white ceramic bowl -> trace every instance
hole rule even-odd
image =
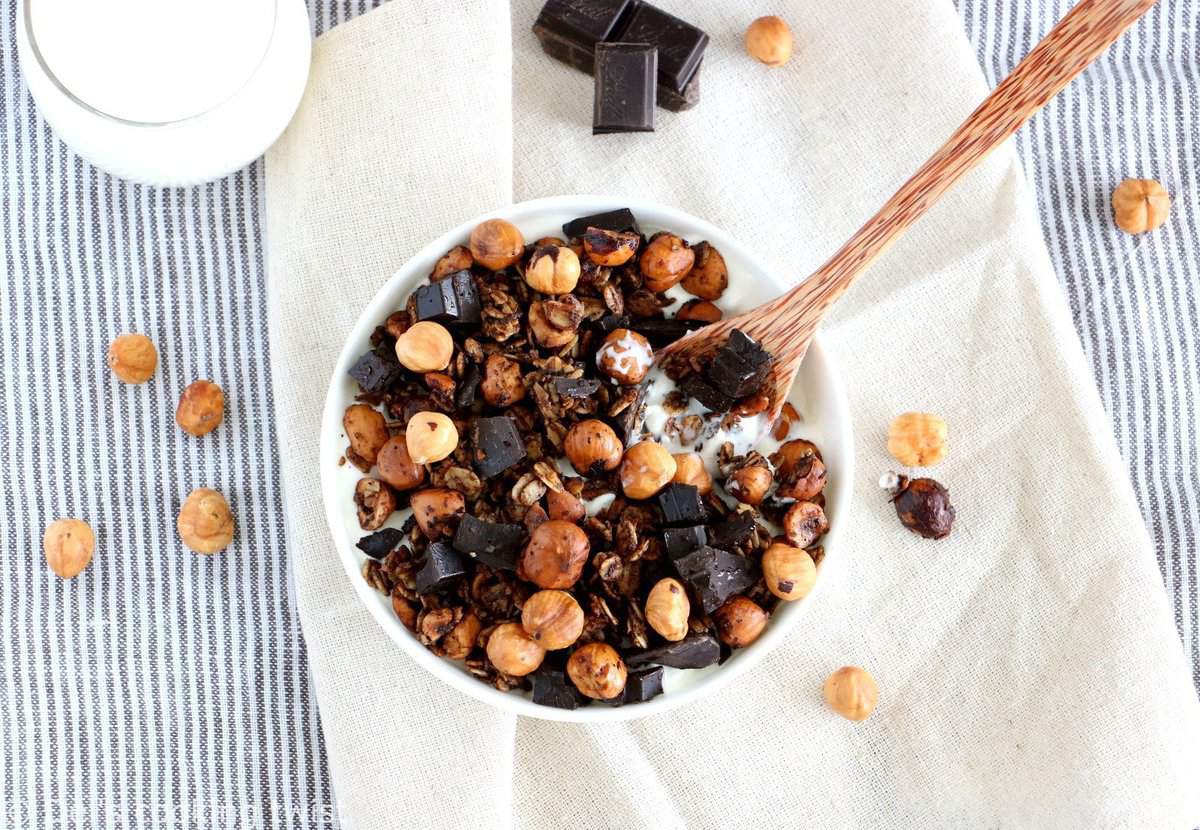
[[[832,362],[818,338],[810,348],[791,399],[804,420],[799,433],[820,446],[829,472],[825,498],[832,529],[822,540],[826,554],[819,568],[815,590],[802,601],[780,604],[760,638],[750,646],[736,651],[724,664],[700,670],[666,670],[663,694],[648,702],[617,707],[595,704],[570,711],[534,704],[525,693],[501,692],[472,677],[459,662],[438,657],[419,643],[394,614],[389,598],[369,587],[360,574],[364,556],[354,545],[366,533],[359,528],[352,493],[361,473],[351,465],[338,463],[348,443],[341,426],[344,409],[351,403],[357,386],[346,372],[361,354],[368,350],[370,333],[391,312],[402,307],[411,291],[425,280],[435,263],[450,247],[465,243],[472,228],[485,218],[502,217],[518,225],[527,240],[561,233],[561,224],[576,217],[623,207],[631,208],[645,233],[667,228],[692,241],[709,240],[722,252],[729,268],[730,287],[720,302],[727,314],[740,312],[780,295],[787,284],[766,270],[749,250],[713,225],[676,209],[638,200],[591,196],[562,196],[524,202],[466,222],[425,246],[384,284],[358,320],[339,359],[328,392],[321,433],[321,479],[328,520],[347,575],[364,604],[392,638],[416,662],[449,685],[484,702],[521,715],[559,721],[594,722],[626,720],[662,712],[708,695],[757,663],[789,633],[818,598],[829,568],[838,566],[844,555],[840,541],[848,517],[853,469],[853,447],[847,403]],[[409,511],[394,515],[387,526],[399,526]]]

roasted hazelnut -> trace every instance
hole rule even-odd
[[[625,264],[634,256],[640,243],[640,237],[637,233],[615,231],[589,227],[582,238],[583,249],[591,262],[604,267],[615,267]]]
[[[456,246],[449,251],[439,259],[429,277],[431,282],[437,282],[454,273],[468,269],[474,264],[474,260],[469,249],[464,246]]]
[[[483,397],[491,406],[506,407],[526,398],[526,390],[522,377],[520,364],[511,358],[497,353],[489,356],[486,361],[484,375],[480,388]]]
[[[777,597],[786,601],[800,600],[809,593],[815,583],[817,574],[815,564],[811,555],[805,550],[781,543],[772,543],[762,555],[761,564],[765,583],[768,590]]]
[[[776,492],[777,497],[795,499],[799,501],[813,500],[824,488],[826,480],[826,467],[820,458],[814,455],[806,455],[783,468],[777,470],[776,478],[779,483]]]
[[[615,698],[624,690],[627,677],[627,669],[616,650],[610,645],[600,642],[592,642],[580,647],[573,652],[567,662],[567,674],[571,681],[582,694],[592,699],[609,700]]]
[[[133,333],[118,336],[110,345],[107,357],[108,365],[116,377],[123,382],[131,384],[139,384],[148,381],[155,371],[158,360],[157,350],[152,340],[145,335]]]
[[[235,531],[235,523],[227,501],[219,492],[208,488],[199,488],[191,492],[183,504],[177,520],[177,530],[184,544],[196,553],[211,554],[224,550],[232,541]]]
[[[746,397],[738,401],[731,410],[732,413],[741,416],[752,416],[761,413],[767,409],[771,401],[770,396],[765,393],[761,392]]]
[[[538,239],[534,244],[535,247],[552,246],[550,245],[572,247],[573,250],[576,250],[577,256],[579,252],[574,246],[568,246],[568,242],[560,237],[547,236]]]
[[[950,534],[956,513],[945,487],[933,479],[927,478],[909,479],[900,477],[899,488],[892,499],[897,514],[903,524],[915,533],[925,538],[940,539]]]
[[[674,454],[673,457],[676,462],[676,471],[672,479],[674,483],[688,484],[696,487],[701,495],[705,495],[712,491],[713,480],[711,475],[705,466],[703,459],[698,453],[692,452]]]
[[[510,222],[500,219],[491,219],[481,223],[472,230],[469,240],[469,249],[475,261],[489,270],[498,271],[511,266],[520,259],[524,249],[524,239],[519,229]]]
[[[222,421],[225,402],[224,393],[219,385],[207,380],[199,380],[192,383],[184,390],[177,407],[176,422],[184,431],[194,436],[202,436],[214,430]]]
[[[465,512],[465,499],[462,493],[448,488],[429,488],[413,493],[410,500],[414,518],[425,537],[433,541],[452,536]]]
[[[378,475],[389,485],[399,491],[404,491],[414,489],[424,482],[426,473],[423,466],[415,463],[409,455],[406,436],[396,436],[389,439],[380,450],[377,459]]]
[[[529,597],[522,608],[522,625],[527,634],[546,650],[555,650],[565,648],[575,643],[582,633],[585,617],[583,610],[571,594],[558,590],[542,590]]]
[[[383,482],[374,478],[364,477],[356,484],[354,500],[357,508],[357,515],[361,529],[369,531],[379,530],[396,508],[396,499],[394,491]]]
[[[662,232],[654,235],[640,255],[639,267],[644,279],[645,287],[652,292],[659,293],[669,289],[687,276],[694,264],[694,252],[686,241],[673,234]]]
[[[556,246],[546,246],[535,249],[524,272],[524,278],[529,287],[541,293],[554,295],[571,293],[575,288],[580,276],[580,262],[575,252],[568,247]]]
[[[390,437],[384,415],[370,405],[359,403],[348,406],[343,417],[343,429],[350,443],[349,457],[365,471],[375,464],[380,450]]]
[[[563,520],[576,523],[586,517],[586,508],[580,499],[564,489],[560,492],[551,490],[547,492],[546,497],[549,518]]]
[[[604,472],[611,471],[620,465],[624,448],[620,439],[609,425],[597,419],[588,419],[572,425],[566,434],[563,444],[565,454],[574,468],[579,474],[587,476],[597,476]]]
[[[551,520],[544,523],[535,530],[521,555],[518,565],[518,576],[544,589],[568,589],[576,583],[581,575],[590,553],[590,544],[586,535],[577,525],[561,520]]]
[[[1113,192],[1112,199],[1115,221],[1119,228],[1128,233],[1135,234],[1153,230],[1162,225],[1167,219],[1170,207],[1170,196],[1163,186],[1157,181],[1145,179],[1125,179]]]
[[[486,652],[489,660],[495,667],[505,674],[516,677],[524,676],[536,670],[541,664],[545,656],[545,649],[532,639],[518,623],[509,622],[498,625],[491,633],[487,640]]]
[[[907,412],[895,418],[889,426],[887,437],[887,449],[894,457],[906,466],[932,466],[944,459],[947,451],[947,424],[940,416],[931,413]]]
[[[798,461],[808,456],[822,457],[818,447],[813,443],[804,439],[794,439],[784,443],[769,457],[779,476],[783,477],[788,473],[791,465],[795,465]]]
[[[711,615],[716,626],[718,638],[724,643],[732,648],[743,648],[754,642],[760,635],[764,629],[768,620],[768,614],[757,604],[746,597],[738,595],[730,598]]]
[[[645,608],[645,618],[650,627],[665,639],[674,642],[684,639],[689,630],[690,603],[685,588],[678,580],[667,577],[659,580],[651,589],[647,597]]]
[[[778,16],[766,16],[758,18],[751,23],[745,34],[745,48],[753,58],[770,67],[780,67],[787,63],[793,52],[793,35],[787,23]]]
[[[713,301],[719,299],[724,293],[728,284],[728,270],[723,257],[717,249],[707,242],[702,242],[693,249],[695,257],[694,265],[682,282],[683,290],[703,300]]]
[[[531,534],[542,524],[550,518],[546,510],[539,504],[534,504],[527,509],[522,520],[527,533]]]
[[[482,627],[481,620],[472,612],[467,612],[455,627],[443,637],[440,643],[442,654],[451,659],[465,659],[473,649]]]
[[[821,506],[809,501],[799,501],[792,505],[784,515],[783,526],[785,534],[791,544],[801,548],[807,548],[817,541],[829,528],[828,520]]]
[[[93,556],[95,541],[94,533],[88,524],[80,520],[67,518],[54,521],[45,529],[43,539],[43,549],[48,565],[53,572],[64,579],[70,579],[82,572],[90,563]]]
[[[645,378],[653,362],[653,350],[648,340],[642,335],[629,329],[620,328],[608,333],[596,354],[596,364],[599,371],[622,385],[637,385]]]
[[[554,313],[556,309],[551,305],[555,301],[537,300],[531,303],[528,312],[528,325],[534,340],[541,347],[554,349],[569,345],[575,341],[579,324],[582,320],[582,306],[572,295],[568,295],[563,299],[568,299],[580,306],[580,313],[574,325],[569,325],[570,317],[565,317]],[[557,325],[556,321],[560,323],[567,323],[567,325]]]
[[[743,467],[731,473],[725,483],[725,488],[728,493],[740,502],[755,506],[759,505],[765,497],[773,481],[773,477],[769,468],[763,465],[752,465]]]
[[[823,692],[827,704],[841,716],[854,721],[861,721],[870,716],[876,707],[878,700],[878,688],[874,679],[865,669],[853,666],[845,666],[832,673],[824,683]]]
[[[699,321],[705,323],[713,323],[722,319],[723,313],[720,308],[710,301],[699,299],[693,299],[685,302],[675,314],[676,319],[688,321]]]
[[[421,321],[412,325],[399,336],[396,342],[395,349],[398,360],[406,368],[416,373],[439,372],[447,368],[453,355],[454,343],[449,331],[443,326],[433,321]]]
[[[458,444],[459,436],[453,421],[446,414],[427,411],[418,413],[410,419],[406,428],[406,443],[410,459],[417,464],[428,464],[443,460],[453,453]]]
[[[455,397],[456,381],[449,375],[442,372],[431,372],[423,374],[423,381],[430,392],[430,396],[437,407],[445,411],[453,411],[456,407]]]
[[[414,631],[417,621],[417,611],[416,607],[399,593],[393,593],[391,597],[391,601],[394,612],[406,628]]]
[[[650,439],[646,439],[632,446],[626,450],[620,466],[620,478],[624,494],[630,499],[646,499],[652,497],[667,484],[671,482],[677,470],[675,458],[660,444]]]

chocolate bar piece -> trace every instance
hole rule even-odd
[[[694,596],[700,600],[704,613],[709,614],[721,606],[729,597],[750,587],[757,581],[751,562],[748,558],[709,546],[705,546],[673,561],[681,578],[691,589]]]
[[[735,399],[740,398],[758,391],[770,370],[772,358],[758,343],[739,330],[734,329],[727,342],[718,352],[706,371],[707,381],[720,392]]]
[[[554,379],[554,387],[557,394],[562,397],[569,398],[588,398],[595,394],[600,387],[600,381],[595,379],[573,379],[560,377]]]
[[[680,320],[676,318],[640,318],[631,321],[630,328],[644,336],[656,348],[676,341],[692,331],[703,327],[706,323],[699,320]]]
[[[542,705],[572,710],[588,704],[589,699],[581,694],[561,670],[550,669],[543,667],[531,676],[533,702]]]
[[[625,661],[630,667],[649,663],[683,669],[703,668],[716,662],[720,656],[720,645],[711,634],[698,633],[689,635],[682,640],[628,656]]]
[[[398,382],[402,375],[402,368],[395,356],[384,352],[371,351],[362,355],[348,371],[364,392],[379,394],[385,392]]]
[[[570,239],[583,236],[589,227],[620,232],[629,232],[640,233],[635,217],[627,207],[597,214],[580,217],[565,223],[562,227],[564,237]]]
[[[659,55],[658,66],[658,79],[663,86],[677,93],[682,93],[697,71],[709,39],[708,35],[694,26],[648,3],[643,2],[638,4],[619,33],[621,42],[646,43],[656,47]]]
[[[682,92],[676,92],[660,82],[657,88],[657,105],[673,112],[679,112],[688,110],[696,106],[700,99],[700,73],[699,66]]]
[[[634,132],[649,132],[654,130],[655,90],[657,67],[657,53],[654,47],[640,43],[597,43],[595,49],[593,135]]]
[[[522,536],[523,529],[521,525],[495,523],[481,520],[469,514],[463,516],[453,538],[452,544],[455,549],[493,568],[504,570],[514,570]]]
[[[663,517],[664,524],[670,527],[679,527],[704,523],[706,513],[697,486],[679,483],[672,483],[658,493],[657,498]]]
[[[622,693],[613,699],[600,701],[612,706],[621,706],[628,703],[645,702],[655,697],[663,692],[662,681],[665,669],[661,666],[654,665],[628,670],[626,683]]]
[[[707,533],[708,539],[707,544],[713,547],[726,550],[733,550],[749,539],[757,525],[757,520],[752,512],[744,511],[735,514],[723,522],[707,527]]]
[[[481,319],[481,303],[473,278],[468,270],[462,270],[454,273],[436,282],[418,287],[416,294],[416,308],[418,321],[430,320],[441,323],[478,323]]]
[[[664,529],[663,533],[665,546],[668,556],[672,559],[678,558],[709,543],[705,527],[701,525],[691,527],[671,528]]]
[[[513,420],[505,415],[486,418],[476,418],[471,425],[471,437],[473,448],[473,459],[477,472],[484,478],[492,478],[522,460],[526,455],[526,449]]]
[[[402,543],[406,534],[401,530],[394,528],[384,528],[357,540],[356,547],[369,557],[379,560],[388,554]]]
[[[585,72],[593,72],[593,51],[598,42],[613,40],[629,11],[635,4],[635,0],[548,0],[535,21],[533,30],[546,53]]]
[[[690,375],[682,381],[679,388],[685,395],[698,401],[710,411],[723,413],[729,411],[735,402],[735,400],[712,386],[708,381],[698,375]]]
[[[416,591],[420,594],[427,594],[442,589],[459,577],[466,574],[467,561],[459,552],[443,542],[433,542],[427,548],[425,562],[415,576]]]

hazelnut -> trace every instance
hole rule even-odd
[[[677,470],[676,460],[662,445],[650,439],[645,439],[626,450],[620,466],[620,478],[624,494],[630,499],[647,499],[654,495],[673,479]]]
[[[528,312],[528,326],[535,342],[541,347],[554,349],[566,346],[574,342],[577,336],[578,325],[582,320],[582,306],[572,295],[566,295],[565,299],[569,299],[581,307],[578,319],[573,325],[569,325],[571,317],[569,313],[565,316],[551,313],[557,311],[550,300],[537,300],[531,303]],[[567,323],[567,325],[559,325],[555,323]]]
[[[571,594],[558,590],[541,590],[528,598],[522,608],[522,625],[527,634],[546,650],[565,649],[577,641],[583,630],[585,615],[579,604]]]
[[[787,23],[777,16],[763,16],[753,21],[747,29],[745,36],[745,48],[752,57],[769,67],[779,67],[787,63],[793,52],[793,35]]]
[[[623,265],[633,257],[640,243],[640,237],[637,233],[615,231],[589,227],[582,238],[583,248],[588,259],[599,266],[612,267]]]
[[[527,533],[531,534],[542,524],[550,518],[546,510],[539,504],[533,504],[526,512],[522,522],[524,525]]]
[[[120,335],[110,345],[107,358],[108,365],[117,379],[130,384],[139,384],[148,381],[156,369],[158,357],[154,343],[147,336],[137,333]]]
[[[428,464],[443,460],[453,453],[458,444],[458,432],[452,420],[446,414],[426,411],[417,413],[410,419],[406,428],[406,443],[409,456],[414,464]]]
[[[468,269],[474,264],[474,259],[469,249],[464,246],[456,246],[449,251],[439,259],[429,276],[430,282],[437,282],[454,273]]]
[[[519,560],[517,572],[519,577],[544,589],[567,589],[574,585],[580,577],[590,552],[590,544],[586,535],[577,525],[561,520],[549,520],[541,525],[534,531]]]
[[[684,639],[689,630],[690,603],[683,585],[678,580],[671,578],[662,578],[652,587],[647,597],[645,608],[645,618],[650,627],[668,641],[676,642]]]
[[[580,647],[572,653],[567,663],[567,673],[571,681],[582,694],[590,698],[604,700],[616,698],[624,689],[627,677],[627,669],[616,650],[610,645],[600,642],[592,642]]]
[[[397,338],[395,349],[398,360],[406,368],[416,373],[439,372],[447,368],[453,355],[454,344],[452,337],[447,329],[438,323],[430,321],[421,321],[412,325]]]
[[[795,464],[800,460],[808,456],[822,457],[818,447],[813,443],[804,439],[795,439],[786,442],[770,455],[770,459],[780,477],[785,476],[789,471],[790,466]]]
[[[497,669],[505,674],[516,677],[524,676],[536,670],[541,664],[545,656],[545,650],[527,634],[520,624],[513,622],[499,624],[492,632],[487,641],[486,651],[488,658]]]
[[[932,466],[943,460],[947,451],[947,424],[939,415],[929,413],[907,412],[895,418],[888,427],[887,442],[887,449],[898,461],[907,466]]]
[[[781,543],[772,543],[762,555],[761,564],[766,587],[775,596],[786,601],[800,600],[811,591],[817,576],[815,563],[806,550]]]
[[[676,319],[688,321],[699,321],[707,324],[716,322],[722,319],[723,313],[715,304],[709,301],[700,299],[693,299],[685,302],[675,314]]]
[[[414,518],[423,535],[432,541],[453,536],[458,524],[465,512],[465,499],[462,493],[448,488],[429,488],[413,493],[410,500]]]
[[[499,271],[512,265],[520,259],[524,249],[524,239],[519,229],[510,222],[500,219],[491,219],[481,223],[472,230],[469,240],[469,248],[474,260],[487,269],[494,271]]]
[[[417,611],[415,606],[406,599],[399,593],[393,593],[391,597],[392,606],[394,612],[404,625],[410,630],[414,630],[417,622]]]
[[[425,468],[412,460],[409,454],[406,436],[396,436],[389,439],[379,451],[377,460],[378,474],[389,485],[399,491],[411,490],[423,483],[426,475]]]
[[[733,596],[711,615],[716,626],[718,638],[724,643],[732,648],[743,648],[754,642],[762,633],[768,620],[768,614],[757,604],[745,596]]]
[[[432,372],[423,374],[423,381],[430,392],[430,396],[437,408],[447,411],[453,411],[457,408],[455,398],[456,382],[450,375],[440,372]]]
[[[84,570],[92,561],[95,541],[93,530],[86,522],[76,519],[60,519],[53,522],[45,529],[43,539],[43,548],[48,565],[53,572],[64,579],[73,578]]]
[[[364,477],[356,484],[354,500],[357,507],[357,517],[363,530],[372,531],[380,529],[396,508],[396,499],[394,491],[379,479]]]
[[[546,236],[535,241],[534,246],[539,247],[554,245],[557,246],[568,246],[568,242],[560,237]],[[579,251],[575,247],[571,248],[576,251],[578,257]]]
[[[802,548],[806,548],[812,545],[822,535],[828,530],[829,524],[822,508],[814,502],[800,501],[792,505],[784,515],[783,526],[786,537],[792,545]]]
[[[184,431],[194,436],[202,436],[214,430],[222,421],[225,402],[224,393],[219,385],[207,380],[198,380],[189,385],[182,394],[176,411],[176,422]]]
[[[443,638],[440,642],[442,653],[450,659],[465,659],[473,649],[482,627],[481,620],[472,612],[467,612],[459,623],[447,634]]]
[[[526,390],[522,377],[520,364],[511,358],[497,353],[489,356],[486,361],[484,375],[480,388],[483,397],[490,405],[498,407],[507,407],[525,398]]]
[[[1156,229],[1166,221],[1170,207],[1170,196],[1163,186],[1157,181],[1145,179],[1125,179],[1113,192],[1112,199],[1115,221],[1119,228],[1128,233],[1135,234]]]
[[[817,455],[805,455],[777,470],[776,477],[779,483],[775,495],[780,498],[791,498],[800,501],[808,501],[814,499],[824,488],[826,480],[826,468],[822,460]]]
[[[740,502],[754,506],[761,504],[773,482],[773,477],[769,468],[763,465],[753,465],[743,467],[731,473],[726,481],[725,486],[726,491]]]
[[[824,683],[823,692],[827,704],[841,716],[854,721],[861,721],[870,716],[876,707],[878,700],[878,688],[874,679],[865,669],[853,666],[845,666],[832,673]]]
[[[648,340],[642,335],[629,329],[619,328],[609,333],[596,353],[596,364],[599,371],[622,385],[637,385],[645,378],[653,362],[653,350]]]
[[[604,472],[611,471],[620,465],[624,448],[620,439],[609,425],[597,419],[588,419],[572,425],[564,438],[564,452],[575,470],[583,476],[597,476]]]
[[[390,438],[384,415],[368,404],[357,403],[347,407],[343,417],[343,429],[350,442],[348,457],[365,471],[375,464],[380,450]]]
[[[562,492],[550,490],[546,495],[549,519],[558,519],[576,523],[586,517],[586,510],[581,500],[577,497],[564,489]]]
[[[408,329],[411,324],[411,320],[407,310],[401,310],[390,313],[384,323],[384,329],[393,340],[398,338]]]
[[[738,401],[731,410],[732,413],[741,416],[750,416],[758,414],[766,410],[771,402],[770,396],[765,393],[761,392],[746,397]]]
[[[728,286],[728,270],[723,257],[718,250],[707,242],[703,242],[694,247],[695,262],[691,270],[681,282],[684,290],[703,300],[714,301],[722,296]]]
[[[903,524],[915,533],[925,538],[940,539],[950,535],[956,512],[951,503],[947,489],[935,480],[928,478],[908,479],[900,476],[898,490],[892,499],[898,516]]]
[[[524,278],[529,287],[541,293],[554,295],[570,293],[574,290],[579,280],[581,268],[578,257],[574,251],[568,247],[558,246],[546,246],[535,249],[524,272]]]
[[[217,491],[207,488],[199,488],[191,492],[183,504],[177,520],[177,530],[184,544],[196,553],[211,554],[224,550],[233,540],[235,529],[234,518],[224,497]]]
[[[686,241],[673,234],[663,232],[654,235],[640,256],[639,265],[646,289],[655,293],[666,291],[686,277],[694,264],[694,252]]]
[[[713,480],[711,475],[706,468],[703,459],[698,453],[692,452],[674,454],[673,457],[676,462],[676,471],[672,479],[674,483],[688,484],[696,487],[701,495],[706,495],[712,490]]]

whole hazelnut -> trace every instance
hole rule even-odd
[[[597,419],[587,419],[571,426],[564,439],[564,452],[575,470],[583,476],[597,476],[604,472],[611,471],[620,465],[624,448],[620,439],[609,425]]]
[[[599,371],[622,385],[637,385],[646,377],[653,362],[653,350],[648,340],[642,335],[629,329],[620,328],[608,333],[596,354],[596,364]]]
[[[582,238],[583,248],[588,259],[595,264],[605,267],[615,267],[625,264],[634,256],[640,243],[640,237],[637,233],[615,231],[589,227]]]
[[[955,508],[951,504],[948,491],[943,485],[931,478],[908,479],[901,476],[899,487],[892,500],[898,516],[903,524],[915,533],[925,538],[940,539],[949,535],[956,516]]]
[[[53,572],[64,579],[70,579],[82,572],[91,562],[94,550],[95,538],[91,527],[81,520],[68,518],[54,521],[45,529],[43,539],[43,549],[48,565]]]
[[[771,67],[783,66],[791,57],[793,49],[793,35],[787,23],[777,16],[764,16],[752,21],[745,34],[745,47],[748,53],[757,60]]]
[[[453,355],[454,343],[449,331],[443,326],[433,321],[421,321],[412,325],[397,338],[395,348],[396,355],[399,361],[405,368],[417,373],[438,372],[447,368]]]
[[[462,493],[448,488],[429,488],[413,493],[410,500],[413,516],[423,535],[431,541],[453,536],[458,524],[465,512],[465,499]]]
[[[664,232],[654,235],[639,257],[639,267],[644,279],[645,287],[652,292],[659,293],[667,290],[685,278],[694,265],[694,252],[685,240],[673,234]]]
[[[674,454],[673,457],[676,462],[676,471],[672,479],[674,483],[688,484],[696,487],[701,495],[706,495],[712,490],[713,480],[704,463],[703,459],[698,453],[692,452]]]
[[[933,466],[945,458],[947,450],[947,424],[940,416],[931,413],[907,412],[895,418],[888,427],[887,442],[887,449],[898,461],[907,466]]]
[[[671,482],[677,470],[675,459],[662,445],[650,439],[646,439],[632,446],[626,450],[620,466],[620,477],[624,494],[630,499],[646,499],[652,497],[667,484]]]
[[[528,326],[535,342],[541,347],[555,349],[572,344],[576,339],[579,322],[583,321],[581,311],[574,325],[570,325],[568,319],[558,320],[556,315],[552,314],[553,308],[548,300],[536,300],[530,304],[528,312]],[[565,295],[577,305],[580,303],[571,295]],[[556,325],[560,322],[568,325]]]
[[[459,623],[447,634],[442,639],[440,644],[443,655],[451,659],[465,659],[473,649],[482,627],[481,620],[472,612],[467,612]]]
[[[431,282],[437,282],[454,273],[468,269],[474,264],[474,260],[469,250],[464,246],[456,246],[449,251],[439,259],[429,277]]]
[[[582,694],[593,699],[608,700],[615,698],[624,690],[627,677],[627,669],[616,650],[610,645],[600,642],[593,642],[580,647],[573,652],[567,662],[567,673],[571,681]]]
[[[418,413],[411,418],[406,428],[406,443],[410,459],[416,464],[428,464],[443,460],[453,453],[458,444],[459,436],[453,421],[443,413],[425,411]]]
[[[510,222],[500,219],[491,219],[481,223],[472,230],[469,240],[469,248],[474,260],[487,269],[494,271],[499,271],[515,263],[522,255],[524,248],[524,239],[519,229]]]
[[[565,649],[577,641],[583,630],[585,615],[579,604],[571,594],[558,590],[541,590],[529,597],[522,608],[522,624],[527,634],[546,650]]]
[[[775,596],[786,601],[798,600],[807,595],[815,584],[817,573],[813,559],[805,550],[781,543],[772,543],[762,555],[761,564],[765,583],[768,590]]]
[[[357,517],[363,530],[373,531],[380,529],[396,508],[396,497],[394,491],[383,482],[372,477],[364,477],[356,484],[354,500],[357,510]]]
[[[536,291],[545,294],[567,294],[574,290],[579,280],[581,268],[578,257],[572,249],[562,246],[546,246],[537,248],[533,253],[524,273],[525,282]]]
[[[822,460],[817,455],[805,455],[795,461],[777,469],[776,476],[778,483],[775,495],[779,498],[790,498],[802,501],[812,500],[823,490],[826,482],[826,468]]]
[[[743,648],[754,642],[762,633],[768,620],[768,614],[757,604],[746,597],[738,595],[730,598],[711,615],[716,626],[718,637],[721,641],[732,648]]]
[[[232,542],[235,531],[234,518],[224,497],[217,491],[207,488],[199,488],[191,492],[183,504],[177,520],[177,530],[184,544],[196,553],[211,554],[224,550]]]
[[[491,663],[504,674],[517,677],[524,676],[536,670],[541,664],[545,656],[545,649],[532,639],[518,623],[508,622],[499,625],[493,630],[487,640],[486,653]]]
[[[403,491],[414,489],[424,482],[426,474],[424,466],[414,462],[409,454],[406,436],[394,436],[387,441],[378,453],[377,464],[379,477],[396,490]]]
[[[202,436],[214,430],[222,422],[225,402],[224,393],[218,385],[208,380],[199,380],[192,383],[184,390],[177,407],[176,422],[184,431],[194,436]]]
[[[841,716],[854,721],[861,721],[870,716],[876,707],[878,700],[878,688],[874,679],[865,669],[853,666],[845,666],[832,673],[824,683],[823,692],[827,704]]]
[[[546,497],[549,518],[575,522],[580,521],[586,517],[586,510],[581,500],[565,489],[561,492],[551,490],[547,492]]]
[[[380,450],[390,437],[383,414],[368,404],[357,403],[349,406],[343,415],[343,429],[350,443],[348,456],[365,471],[375,464]]]
[[[544,589],[566,589],[572,587],[580,578],[590,552],[590,544],[586,535],[577,525],[561,520],[552,519],[542,524],[534,531],[519,560],[517,572],[519,577]]]
[[[761,504],[773,482],[773,477],[769,468],[763,465],[753,465],[743,467],[731,473],[725,483],[725,488],[729,494],[740,502],[754,506]]]
[[[667,577],[659,580],[651,589],[647,597],[645,608],[645,618],[650,627],[668,641],[676,642],[684,639],[689,630],[690,603],[685,588],[678,580]]]
[[[708,300],[694,299],[685,302],[675,314],[676,320],[697,321],[705,323],[713,323],[722,319],[723,313],[720,308]]]
[[[810,547],[822,535],[827,531],[829,526],[828,521],[821,506],[813,502],[801,501],[792,505],[784,515],[783,526],[786,537],[793,546],[804,548]]]
[[[703,242],[693,248],[695,259],[694,265],[682,282],[684,290],[703,300],[713,301],[719,299],[726,290],[728,283],[728,270],[723,257],[717,249],[707,242]]]
[[[1167,219],[1170,207],[1170,196],[1163,186],[1157,181],[1145,179],[1125,179],[1113,192],[1112,199],[1115,221],[1119,228],[1128,233],[1135,234],[1153,230],[1162,225]]]
[[[522,377],[520,364],[511,358],[497,353],[489,356],[485,363],[484,377],[480,386],[480,390],[484,398],[491,406],[506,407],[525,399],[526,390]]]
[[[107,358],[108,365],[116,377],[123,382],[131,384],[139,384],[148,381],[156,369],[158,358],[156,348],[150,338],[142,334],[121,334],[110,345]]]

